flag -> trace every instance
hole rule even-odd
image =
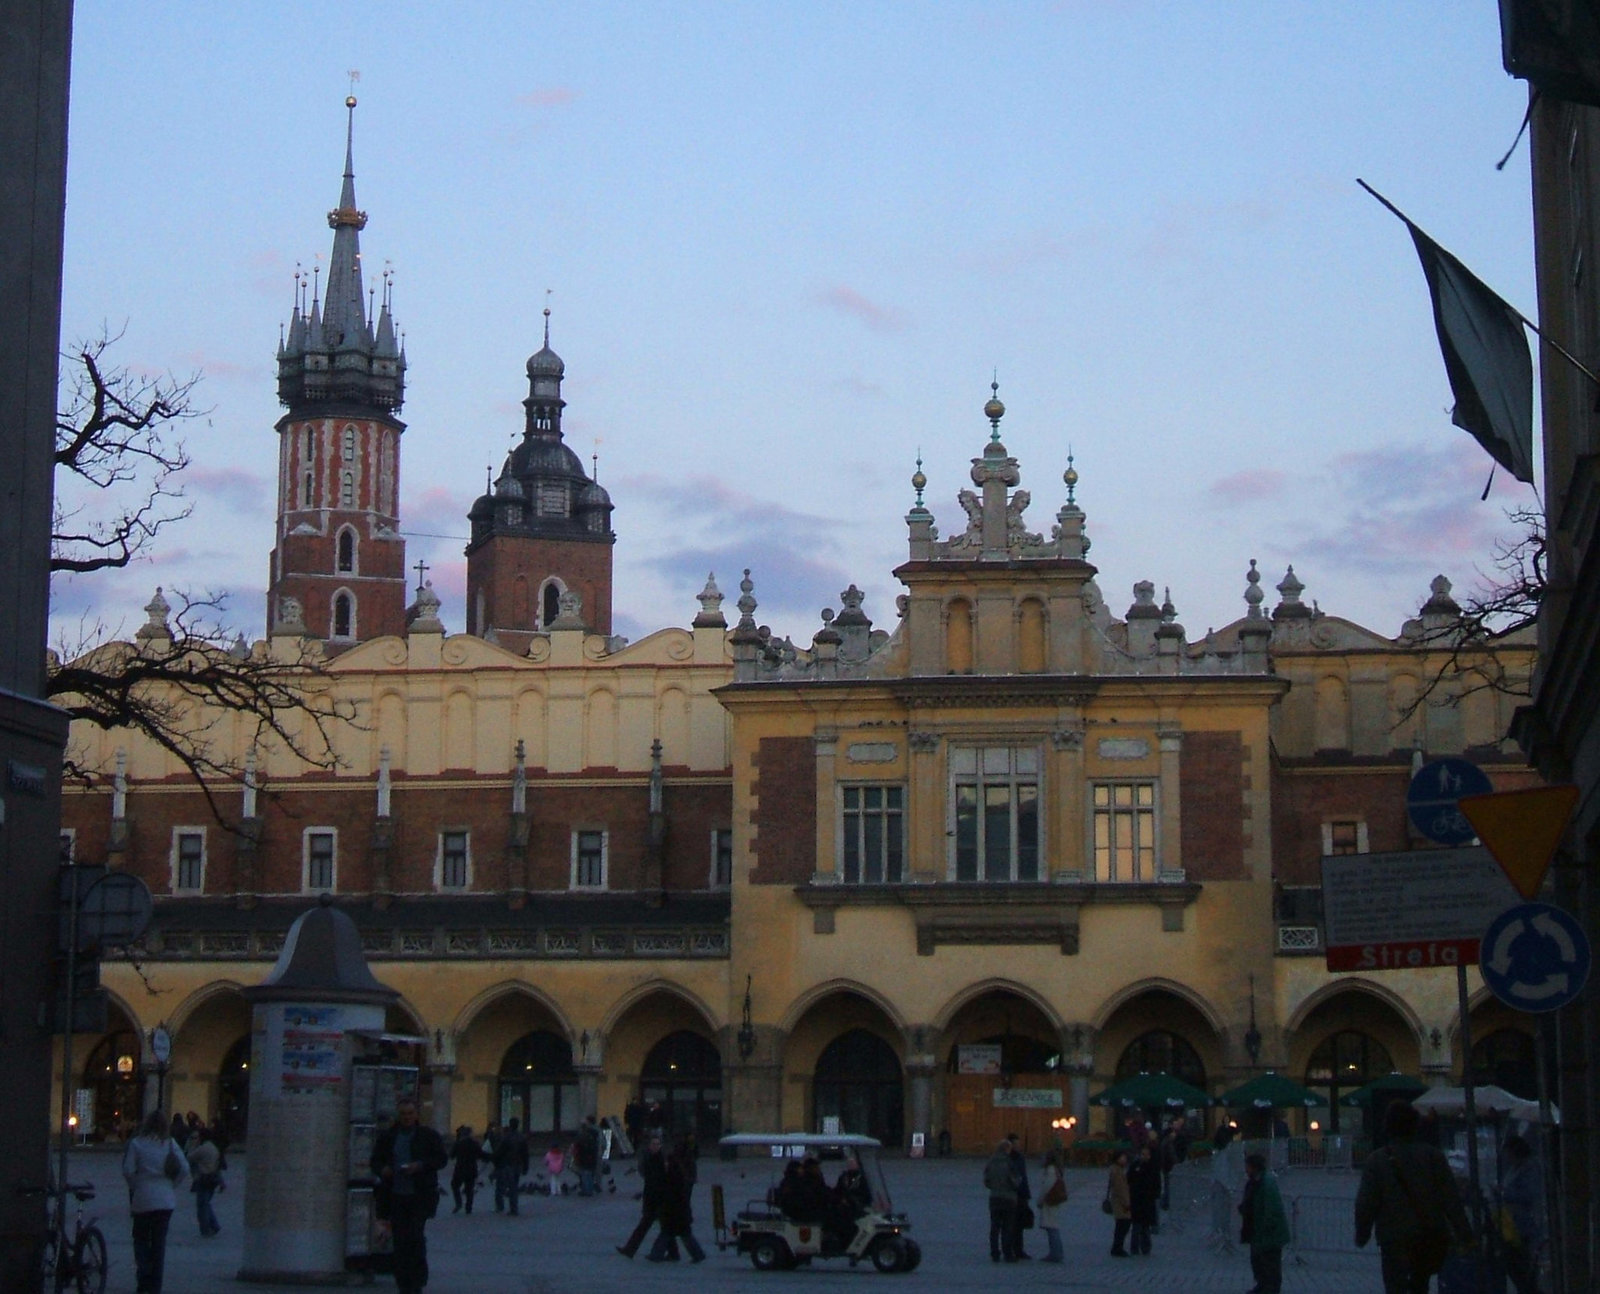
[[[1473,436],[1496,461],[1520,481],[1534,483],[1532,452],[1532,364],[1521,315],[1403,215],[1411,233],[1429,286],[1440,347],[1455,400],[1452,422]]]

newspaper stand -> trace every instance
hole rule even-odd
[[[348,1140],[348,1174],[345,1264],[350,1271],[374,1274],[392,1271],[392,1238],[387,1224],[378,1220],[375,1203],[376,1180],[368,1170],[376,1136],[393,1121],[398,1100],[403,1096],[417,1097],[426,1038],[359,1029],[353,1032]]]

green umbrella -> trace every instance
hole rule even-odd
[[[1093,1105],[1148,1108],[1153,1107],[1165,1107],[1173,1109],[1202,1108],[1212,1104],[1212,1099],[1201,1090],[1165,1073],[1142,1073],[1116,1083],[1089,1099]]]
[[[1319,1106],[1325,1103],[1323,1099],[1302,1085],[1271,1070],[1226,1093],[1219,1099],[1219,1103],[1228,1108],[1272,1109]]]
[[[1428,1090],[1428,1085],[1415,1078],[1394,1071],[1340,1097],[1339,1106],[1367,1109],[1372,1105],[1376,1096],[1385,1095],[1407,1100]]]

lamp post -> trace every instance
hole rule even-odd
[[[1254,973],[1249,975],[1249,1025],[1243,1037],[1243,1044],[1250,1060],[1252,1069],[1257,1066],[1262,1044],[1262,1036],[1257,1026],[1254,997]]]
[[[751,987],[753,976],[747,974],[747,984],[743,999],[741,1025],[736,1036],[736,1043],[741,1059],[748,1061],[756,1050],[756,1038],[752,1020],[752,1010]]]

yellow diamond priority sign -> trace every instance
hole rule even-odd
[[[1511,883],[1525,899],[1534,900],[1541,887],[1551,859],[1560,842],[1576,806],[1579,794],[1577,786],[1563,785],[1493,793],[1461,798],[1458,808],[1476,831],[1479,839],[1503,869]]]

